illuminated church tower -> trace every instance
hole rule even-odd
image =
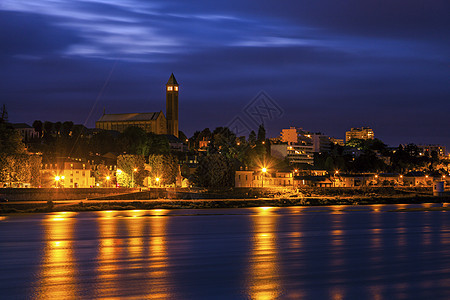
[[[178,137],[178,94],[179,86],[173,74],[172,73],[166,85],[166,108],[167,130],[167,134],[171,134]]]

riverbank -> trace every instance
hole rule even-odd
[[[65,211],[74,211],[78,212],[85,211],[118,210],[126,210],[167,209],[195,209],[228,208],[267,207],[312,206],[355,205],[396,204],[444,203],[450,202],[450,196],[437,197],[427,196],[416,196],[412,197],[302,197],[280,198],[236,199],[223,199],[179,200],[168,199],[148,200],[89,200],[67,203],[63,201],[52,201],[37,203],[9,203],[0,205],[0,214],[31,213],[43,213]]]

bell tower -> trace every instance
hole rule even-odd
[[[167,134],[172,134],[178,138],[178,94],[179,86],[177,82],[173,73],[172,73],[166,85],[166,108],[167,130]]]

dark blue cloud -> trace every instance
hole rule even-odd
[[[443,128],[448,128],[450,124],[446,115],[450,110],[448,72],[450,24],[446,14],[450,5],[445,1],[360,1],[295,1],[281,2],[261,0],[257,3],[248,1],[153,1],[123,0],[114,2],[101,0],[67,1],[5,1],[0,8],[0,70],[1,100],[8,105],[12,121],[32,123],[34,119],[51,120],[71,120],[93,126],[105,106],[107,112],[164,111],[165,103],[164,84],[172,71],[180,83],[180,126],[189,134],[206,127],[223,126],[241,114],[244,108],[260,90],[265,90],[284,111],[283,118],[267,121],[268,132],[274,137],[282,128],[293,125],[339,137],[350,127],[367,125],[373,127],[376,135],[389,144],[410,142],[443,143],[450,146],[450,138]]]

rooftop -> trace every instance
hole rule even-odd
[[[105,114],[97,121],[99,122],[120,121],[130,122],[137,121],[141,121],[156,120],[161,112],[152,112],[148,113],[136,113],[114,114]]]
[[[14,123],[10,125],[15,129],[34,128],[29,125],[25,123]]]
[[[178,83],[173,73],[172,73],[167,83],[167,85],[178,85]]]

